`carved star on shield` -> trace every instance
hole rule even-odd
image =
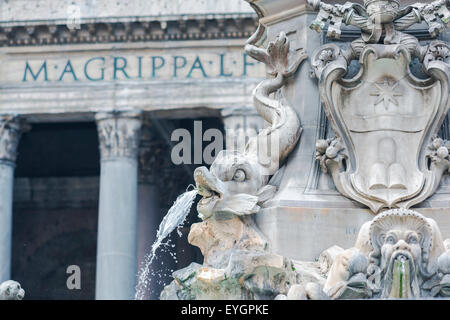
[[[384,106],[387,111],[388,108],[390,103],[394,104],[395,106],[399,105],[398,101],[395,97],[402,96],[403,94],[397,91],[397,93],[395,90],[398,85],[398,82],[394,82],[390,83],[386,78],[382,83],[374,83],[374,84],[378,90],[377,92],[371,92],[370,95],[373,96],[377,96],[378,98],[375,102],[374,104],[375,106],[382,102],[383,102]]]

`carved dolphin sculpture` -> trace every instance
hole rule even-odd
[[[243,216],[255,213],[259,210],[260,204],[266,201],[274,195],[276,188],[267,184],[270,176],[274,174],[298,142],[301,132],[300,122],[297,113],[283,98],[275,99],[270,96],[284,86],[288,78],[292,76],[307,56],[303,50],[291,51],[289,41],[286,35],[282,32],[274,41],[269,43],[267,49],[258,48],[255,44],[260,41],[265,34],[264,28],[260,26],[257,31],[247,42],[246,51],[249,55],[267,65],[268,73],[268,78],[260,83],[253,92],[254,104],[259,114],[269,125],[256,136],[251,139],[243,152],[223,150],[217,157],[209,170],[205,167],[196,168],[194,176],[199,193],[203,198],[199,203],[197,207],[200,216],[204,219],[211,217],[214,213]]]

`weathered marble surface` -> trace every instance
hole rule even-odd
[[[161,294],[161,299],[166,300],[202,300],[206,299],[221,300],[236,299],[234,300],[269,299],[273,299],[279,294],[286,294],[291,283],[295,282],[295,274],[291,262],[278,255],[262,254],[256,252],[252,253],[247,252],[243,253],[236,251],[232,257],[229,266],[225,269],[218,269],[202,266],[198,264],[192,264],[187,268],[177,271],[173,274],[174,280],[170,285],[165,288]]]
[[[214,216],[206,218],[203,222],[192,225],[188,240],[191,244],[199,247],[204,257],[203,265],[192,263],[189,267],[173,272],[174,281],[163,290],[160,298],[164,300],[179,300],[191,299],[195,300],[212,299],[226,300],[231,299],[243,300],[252,299],[273,299],[280,294],[287,294],[290,286],[294,283],[314,278],[313,272],[309,272],[300,267],[301,274],[296,273],[296,264],[290,260],[271,252],[270,245],[259,232],[251,217],[240,217],[236,215],[224,217],[216,213]]]
[[[192,226],[189,236],[189,242],[194,245],[199,246],[205,258],[203,265],[193,263],[186,268],[173,272],[173,280],[162,292],[160,298],[164,300],[192,300],[215,299],[222,300],[235,299],[239,300],[258,299],[270,300],[285,297],[290,300],[307,299],[328,299],[321,289],[325,285],[326,273],[322,272],[318,262],[305,262],[291,260],[277,254],[273,254],[269,244],[259,233],[250,216],[246,219],[236,216],[230,219],[223,219],[213,217]]]

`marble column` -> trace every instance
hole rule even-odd
[[[158,228],[162,219],[159,199],[160,195],[157,183],[159,170],[161,169],[161,164],[166,160],[162,158],[162,145],[164,142],[156,136],[157,133],[153,127],[151,120],[147,117],[144,117],[142,128],[140,149],[139,150],[139,173],[138,198],[138,272],[145,264],[145,257],[150,251],[153,242],[155,241]],[[144,299],[157,299],[161,290],[156,281],[151,281],[151,285],[148,292],[144,295]]]
[[[96,288],[96,299],[101,300],[106,299],[121,300],[134,299],[137,274],[137,222],[138,210],[137,206],[138,196],[138,148],[140,140],[141,118],[141,112],[120,112],[100,113],[96,115],[101,158],[98,234],[97,253]]]
[[[13,193],[14,172],[17,153],[17,149],[21,134],[24,128],[19,118],[15,116],[7,115],[0,115],[0,283],[11,278],[11,256],[12,234],[12,215]]]
[[[249,139],[257,135],[264,127],[264,120],[259,116],[254,107],[241,107],[237,108],[229,108],[222,110],[221,114],[225,129],[226,137],[226,150],[234,150],[243,151]]]

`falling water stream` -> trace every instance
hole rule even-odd
[[[410,294],[409,289],[409,278],[408,280],[409,272],[409,264],[408,259],[401,255],[394,263],[392,286],[390,298],[400,299],[409,298]]]
[[[163,242],[175,229],[183,224],[190,210],[198,192],[196,188],[195,190],[187,191],[178,197],[160,224],[155,241],[152,246],[150,252],[146,255],[142,266],[138,275],[138,280],[135,297],[136,300],[143,300],[148,289],[151,280],[150,273],[150,267],[155,257],[156,251],[163,243]]]
[[[404,256],[401,256],[400,259],[400,267],[399,265],[400,273],[400,279],[399,298],[407,298],[407,292],[405,286],[406,288],[407,283],[405,266],[406,262],[406,260]]]

